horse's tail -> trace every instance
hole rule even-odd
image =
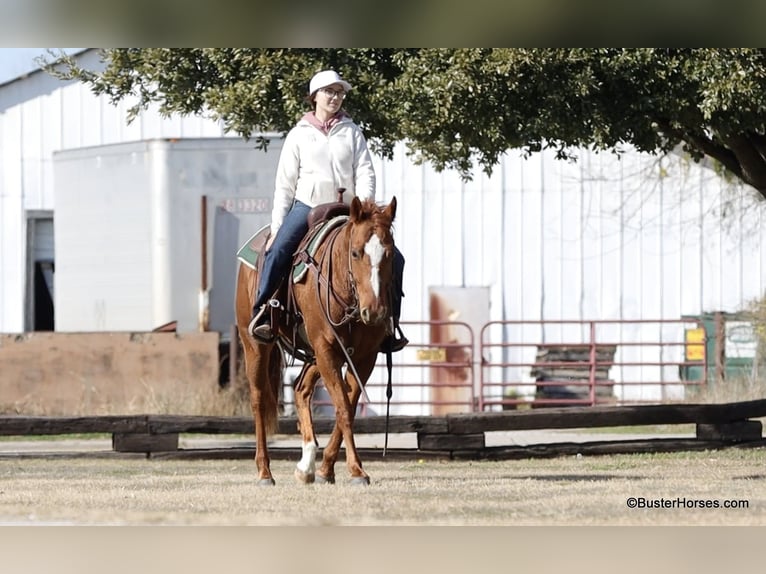
[[[268,383],[262,393],[262,400],[264,404],[263,413],[264,424],[267,436],[277,433],[278,429],[278,419],[284,370],[283,356],[279,346],[275,344],[271,347],[267,373]]]

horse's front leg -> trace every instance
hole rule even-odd
[[[338,459],[343,437],[342,431],[336,418],[332,431],[327,444],[323,451],[322,463],[317,473],[317,481],[327,483],[335,483],[335,465]],[[348,395],[351,408],[351,424],[353,430],[353,424],[355,417],[357,404],[361,393],[357,384],[350,372],[346,373],[346,385],[345,389]]]
[[[337,423],[337,418],[327,444],[323,450],[323,455],[321,464],[316,473],[316,482],[321,483],[335,484],[335,464],[337,461],[343,437],[342,432]]]
[[[345,384],[342,389],[345,398],[344,405],[348,404],[348,416],[351,438],[346,440],[346,459],[348,470],[351,476],[352,483],[369,484],[369,477],[362,468],[362,464],[357,452],[353,435],[353,425],[357,407],[361,393],[361,384],[348,369],[345,379]],[[332,433],[324,450],[322,462],[316,479],[327,482],[334,482],[334,466],[337,461],[342,441],[346,438],[343,425],[343,419],[338,416],[339,412],[336,406],[336,419]],[[362,381],[366,381],[374,368],[376,356],[369,360],[357,360],[355,367]]]
[[[315,365],[305,365],[296,382],[294,392],[299,428],[302,438],[302,456],[296,467],[295,476],[298,481],[306,484],[313,483],[315,478],[317,443],[314,431],[311,410],[311,401],[316,383],[319,377],[319,372]]]

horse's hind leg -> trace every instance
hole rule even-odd
[[[249,382],[251,407],[253,412],[256,443],[255,461],[258,472],[258,485],[273,485],[274,481],[270,469],[270,459],[268,454],[267,441],[269,418],[266,412],[268,400],[264,395],[268,393],[263,389],[259,388],[258,381],[266,380],[267,372],[267,366],[262,352],[254,350],[244,343],[246,374]]]
[[[247,326],[250,320],[254,286],[253,271],[241,264],[238,273],[236,295],[236,314],[239,337],[243,347],[246,376],[249,384],[251,408],[253,413],[256,444],[255,460],[258,471],[258,485],[274,485],[274,480],[271,473],[267,445],[267,436],[276,431],[278,412],[278,397],[281,384],[282,354],[276,345],[258,346],[247,331]]]
[[[299,428],[302,438],[302,457],[296,466],[295,476],[298,481],[304,483],[313,483],[315,479],[316,456],[317,450],[317,442],[313,427],[313,423],[311,411],[311,401],[316,383],[319,377],[319,373],[315,365],[306,364],[303,368],[296,382],[294,392]]]

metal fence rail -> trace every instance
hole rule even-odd
[[[554,406],[672,402],[695,398],[695,392],[709,380],[707,338],[690,345],[687,335],[690,330],[700,330],[702,323],[695,319],[675,320],[575,320],[491,321],[482,326],[478,338],[468,323],[445,321],[402,322],[411,342],[403,351],[393,355],[393,391],[391,415],[437,415]],[[382,354],[365,389],[370,400],[359,405],[358,416],[385,415],[387,376],[385,358]],[[320,382],[314,400],[315,413],[332,414],[332,405]],[[293,412],[291,379],[285,381],[285,411]]]

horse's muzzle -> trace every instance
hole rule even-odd
[[[384,306],[380,306],[373,310],[369,307],[365,307],[360,310],[360,320],[366,325],[373,325],[378,324],[385,320],[388,316],[388,309]]]

